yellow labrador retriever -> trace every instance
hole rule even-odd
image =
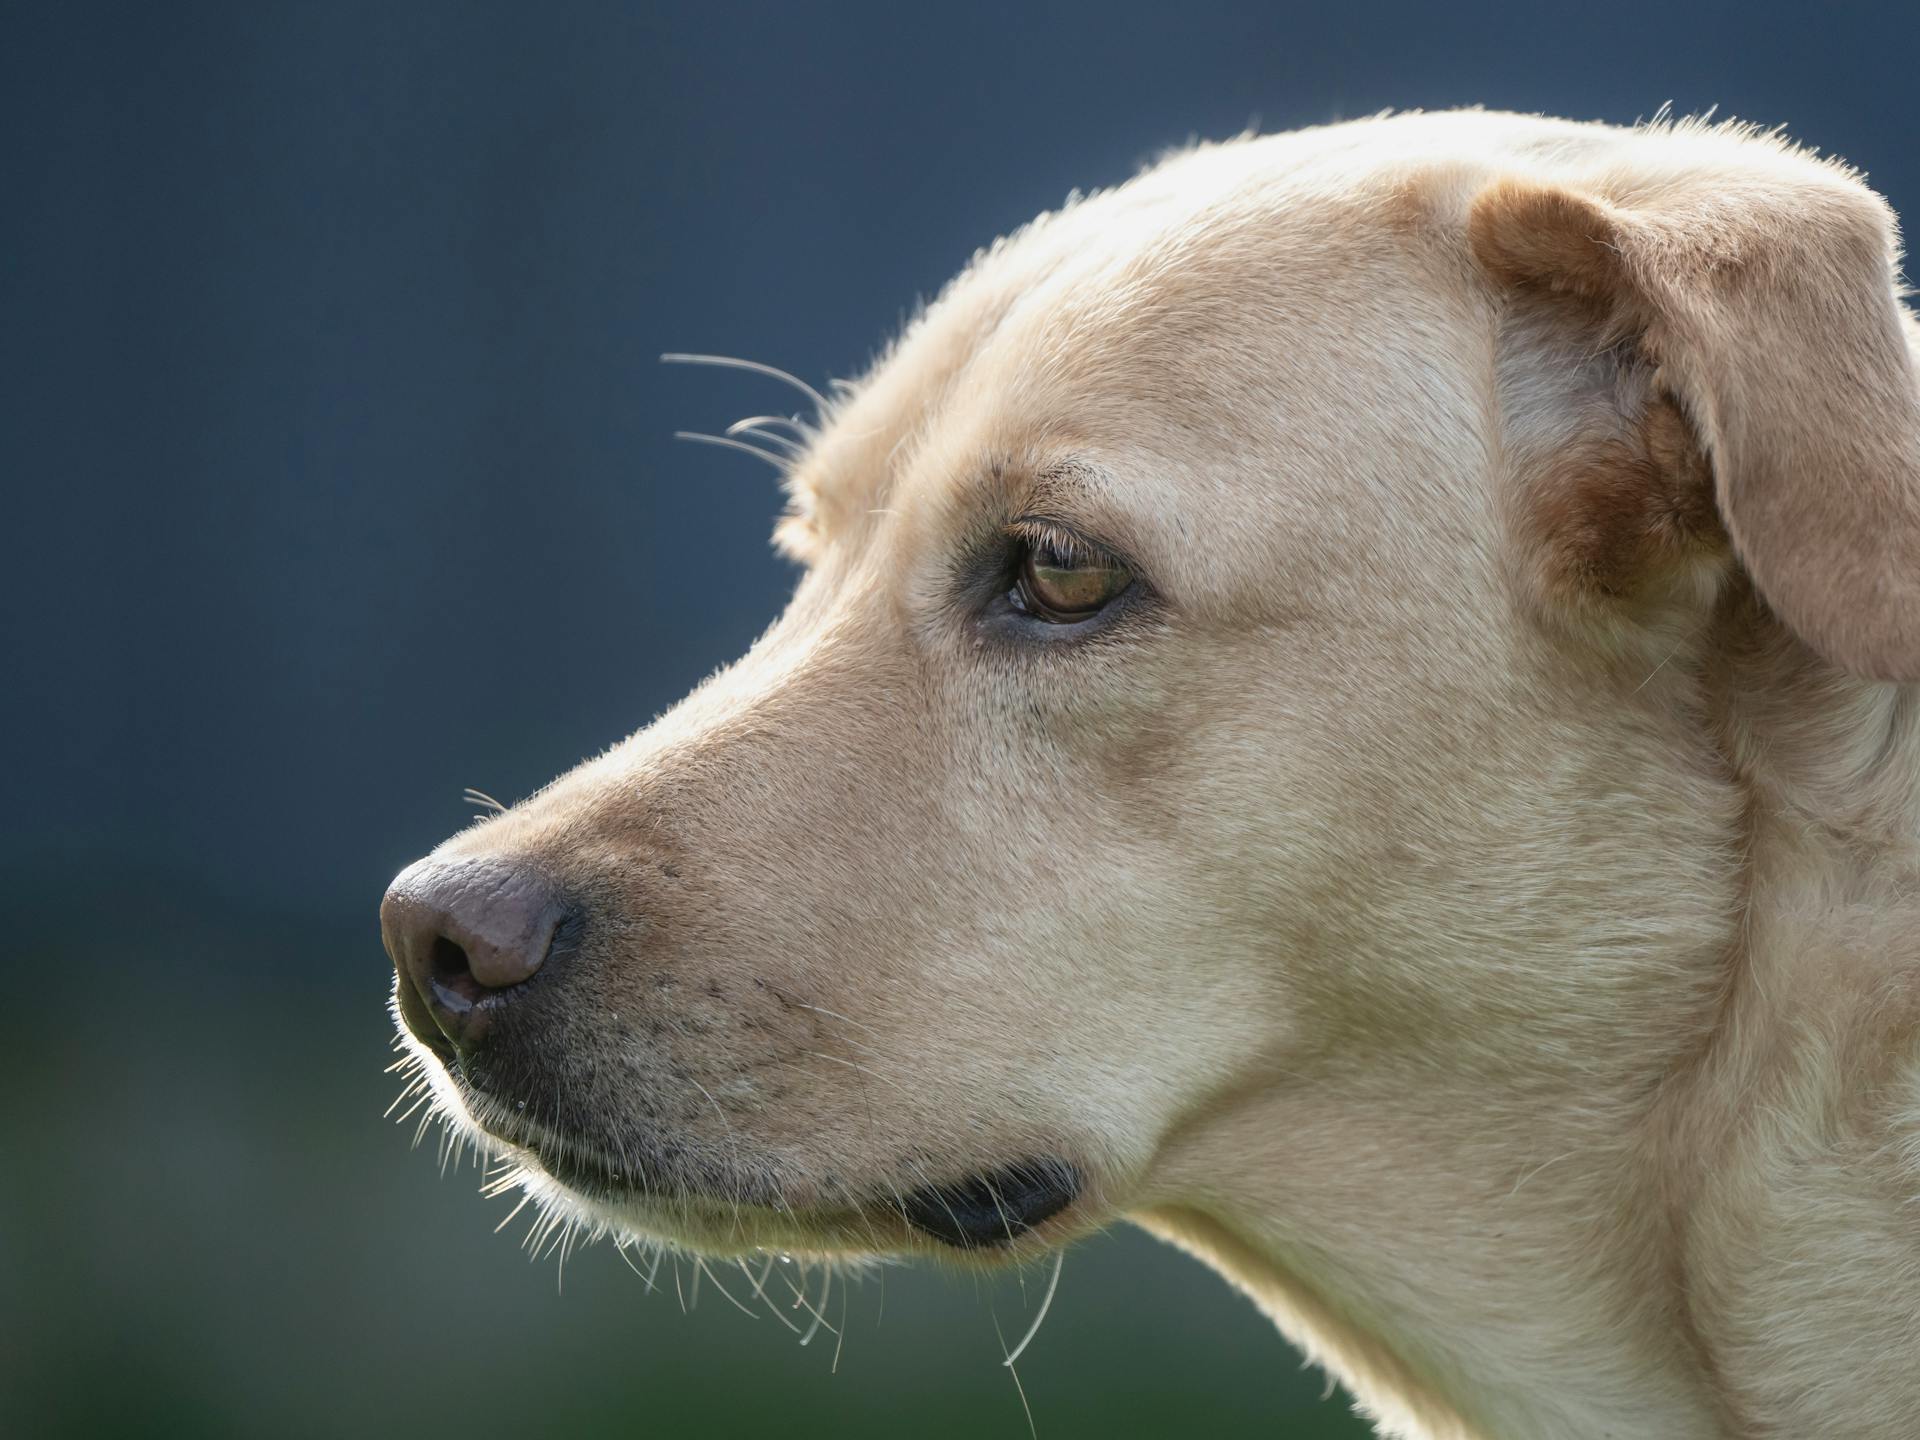
[[[992,246],[798,442],[778,544],[806,567],[791,606],[755,647],[659,721],[402,873],[381,911],[406,1041],[439,1108],[554,1214],[704,1252],[942,1253],[1027,1260],[1123,1216],[1205,1259],[1350,1386],[1386,1434],[1425,1437],[1911,1437],[1920,1433],[1920,714],[1920,405],[1891,212],[1850,170],[1745,127],[1681,123],[1623,129],[1472,111],[1378,119],[1195,149]]]

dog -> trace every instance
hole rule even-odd
[[[803,568],[791,605],[750,651],[653,724],[404,870],[381,906],[403,1040],[436,1107],[557,1219],[700,1252],[1031,1260],[1124,1217],[1215,1267],[1346,1385],[1383,1434],[1410,1437],[1910,1437],[1920,1434],[1920,551],[1920,406],[1892,212],[1850,169],[1747,126],[1664,120],[1631,129],[1469,110],[1390,116],[1185,150],[982,251],[870,372],[787,432],[746,428],[791,461],[777,545]]]

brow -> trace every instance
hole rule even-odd
[[[1117,487],[1107,469],[1082,457],[1066,457],[1034,467],[1005,462],[984,467],[985,486],[975,488],[966,505],[978,517],[983,507],[998,516],[1001,523],[1019,520],[1046,522],[1127,556],[1142,558],[1138,528],[1119,499]]]

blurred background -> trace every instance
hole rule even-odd
[[[1687,6],[1102,4],[239,3],[0,5],[0,955],[7,981],[0,1068],[0,1432],[9,1435],[1028,1435],[993,1327],[1018,1335],[1039,1287],[896,1268],[859,1286],[840,1342],[746,1319],[709,1287],[685,1315],[665,1274],[651,1295],[608,1248],[529,1264],[468,1171],[446,1177],[380,1114],[393,1095],[376,904],[389,875],[465,821],[464,785],[511,800],[647,720],[759,633],[794,580],[765,542],[778,502],[770,474],[746,458],[674,444],[669,435],[796,403],[754,376],[661,367],[660,351],[702,349],[772,361],[819,383],[851,374],[977,247],[1078,188],[1115,184],[1169,144],[1405,108],[1474,103],[1620,121],[1716,106],[1850,157],[1904,211],[1920,207],[1906,8]],[[1362,1434],[1365,1430],[1222,1281],[1131,1232],[1074,1249],[1051,1318],[1019,1367],[1039,1437]]]

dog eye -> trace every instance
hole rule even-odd
[[[1036,536],[1026,541],[1016,588],[1010,597],[1016,609],[1051,623],[1070,623],[1089,618],[1123,593],[1132,582],[1132,574],[1113,557],[1058,536]]]

